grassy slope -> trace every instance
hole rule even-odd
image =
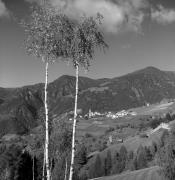
[[[81,119],[78,124],[77,126],[77,130],[78,132],[77,136],[82,136],[86,133],[89,133],[95,136],[98,136],[103,135],[108,128],[111,127],[115,128],[118,125],[131,124],[136,126],[141,123],[140,118],[141,120],[146,118],[146,116],[155,115],[161,115],[165,114],[170,111],[172,111],[173,112],[175,108],[175,103],[171,102],[172,103],[163,103],[150,105],[149,107],[144,107],[146,106],[130,109],[128,109],[137,113],[137,116],[125,116],[121,118],[116,119],[104,118],[94,118],[87,120]],[[128,131],[128,129],[125,130]],[[133,135],[133,133],[130,134]]]
[[[174,110],[175,104],[174,102],[169,102],[171,103],[166,102],[164,103],[153,104],[147,107],[143,106],[143,107],[134,108],[130,109],[134,111],[139,115],[152,115],[157,114],[155,115],[162,114],[169,112],[169,110]]]
[[[93,180],[164,180],[166,179],[161,176],[163,175],[160,175],[159,171],[159,167],[157,166],[153,166],[155,167],[152,167],[144,169],[134,171],[125,173],[123,174],[111,176],[106,177],[96,178]]]
[[[161,130],[158,131],[153,134],[148,138],[141,138],[138,136],[133,137],[129,138],[125,141],[123,143],[115,144],[107,148],[99,154],[103,161],[107,154],[108,149],[109,150],[110,150],[113,156],[114,154],[115,156],[116,151],[119,151],[122,145],[124,145],[129,153],[129,151],[131,151],[136,152],[140,145],[144,146],[143,147],[147,146],[147,147],[151,146],[153,142],[154,142],[159,145],[160,143],[160,139],[162,135],[163,131]],[[90,162],[89,160],[89,164],[93,163],[91,162],[96,158],[93,158]]]

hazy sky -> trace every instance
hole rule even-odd
[[[93,78],[114,77],[122,75],[147,66],[154,66],[163,70],[170,70],[175,71],[175,0],[51,0],[51,3],[56,7],[61,7],[69,15],[76,18],[82,13],[93,16],[97,11],[104,15],[103,30],[105,34],[105,38],[109,46],[109,50],[104,54],[98,51],[88,74],[83,71],[82,70],[81,75]],[[29,9],[33,2],[38,4],[39,0],[0,0],[0,87],[14,87],[38,83],[44,81],[44,65],[40,60],[27,55],[23,47],[24,35],[23,29],[18,25],[17,20],[24,18],[30,15]],[[67,65],[63,63],[57,63],[50,66],[49,73],[49,81],[52,81],[62,75],[65,74],[75,75],[71,65]]]

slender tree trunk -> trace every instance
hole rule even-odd
[[[34,158],[34,154],[33,157],[33,169],[32,167],[33,175],[33,180],[35,180],[35,176],[34,171],[35,168],[34,163],[35,163]]]
[[[52,168],[53,164],[53,160],[52,158],[50,165],[50,180],[52,180]]]
[[[43,166],[42,179],[43,180],[44,180],[45,172],[45,147],[44,149],[44,153]]]
[[[74,157],[75,155],[75,136],[76,128],[77,112],[77,106],[78,90],[78,82],[79,70],[79,66],[77,62],[76,67],[76,87],[75,100],[74,115],[73,127],[72,138],[72,147],[71,160],[70,171],[69,180],[72,180],[73,174]]]
[[[50,175],[49,160],[49,124],[48,120],[49,122],[48,113],[48,105],[47,94],[48,78],[48,66],[49,64],[46,60],[45,64],[46,62],[45,71],[45,129],[46,127],[45,134],[46,132],[45,137],[46,135],[45,140],[45,158],[46,168],[47,180],[50,180]]]
[[[67,180],[67,158],[66,160],[66,164],[65,171],[65,175],[64,180]]]

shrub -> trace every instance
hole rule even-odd
[[[168,141],[167,141],[166,145],[162,148],[161,149],[159,153],[158,154],[158,160],[159,164],[162,168],[161,174],[162,173],[165,177],[166,179],[170,180],[174,180],[175,174],[175,134],[171,133],[171,134]]]

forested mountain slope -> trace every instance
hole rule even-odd
[[[86,77],[79,77],[79,87],[78,108],[83,109],[83,114],[87,113],[89,109],[102,112],[109,111],[116,111],[144,105],[146,103],[154,103],[159,102],[163,99],[175,99],[175,73],[173,72],[162,71],[153,67],[147,67],[147,68],[119,77],[110,79],[108,78],[94,80]],[[10,133],[22,133],[26,132],[31,128],[37,125],[38,112],[43,105],[44,91],[44,84],[37,84],[35,85],[27,86],[19,88],[0,88],[0,130],[1,134]],[[73,110],[75,87],[75,77],[66,75],[64,75],[49,84],[48,90],[49,92],[49,108],[51,113],[58,115]]]

